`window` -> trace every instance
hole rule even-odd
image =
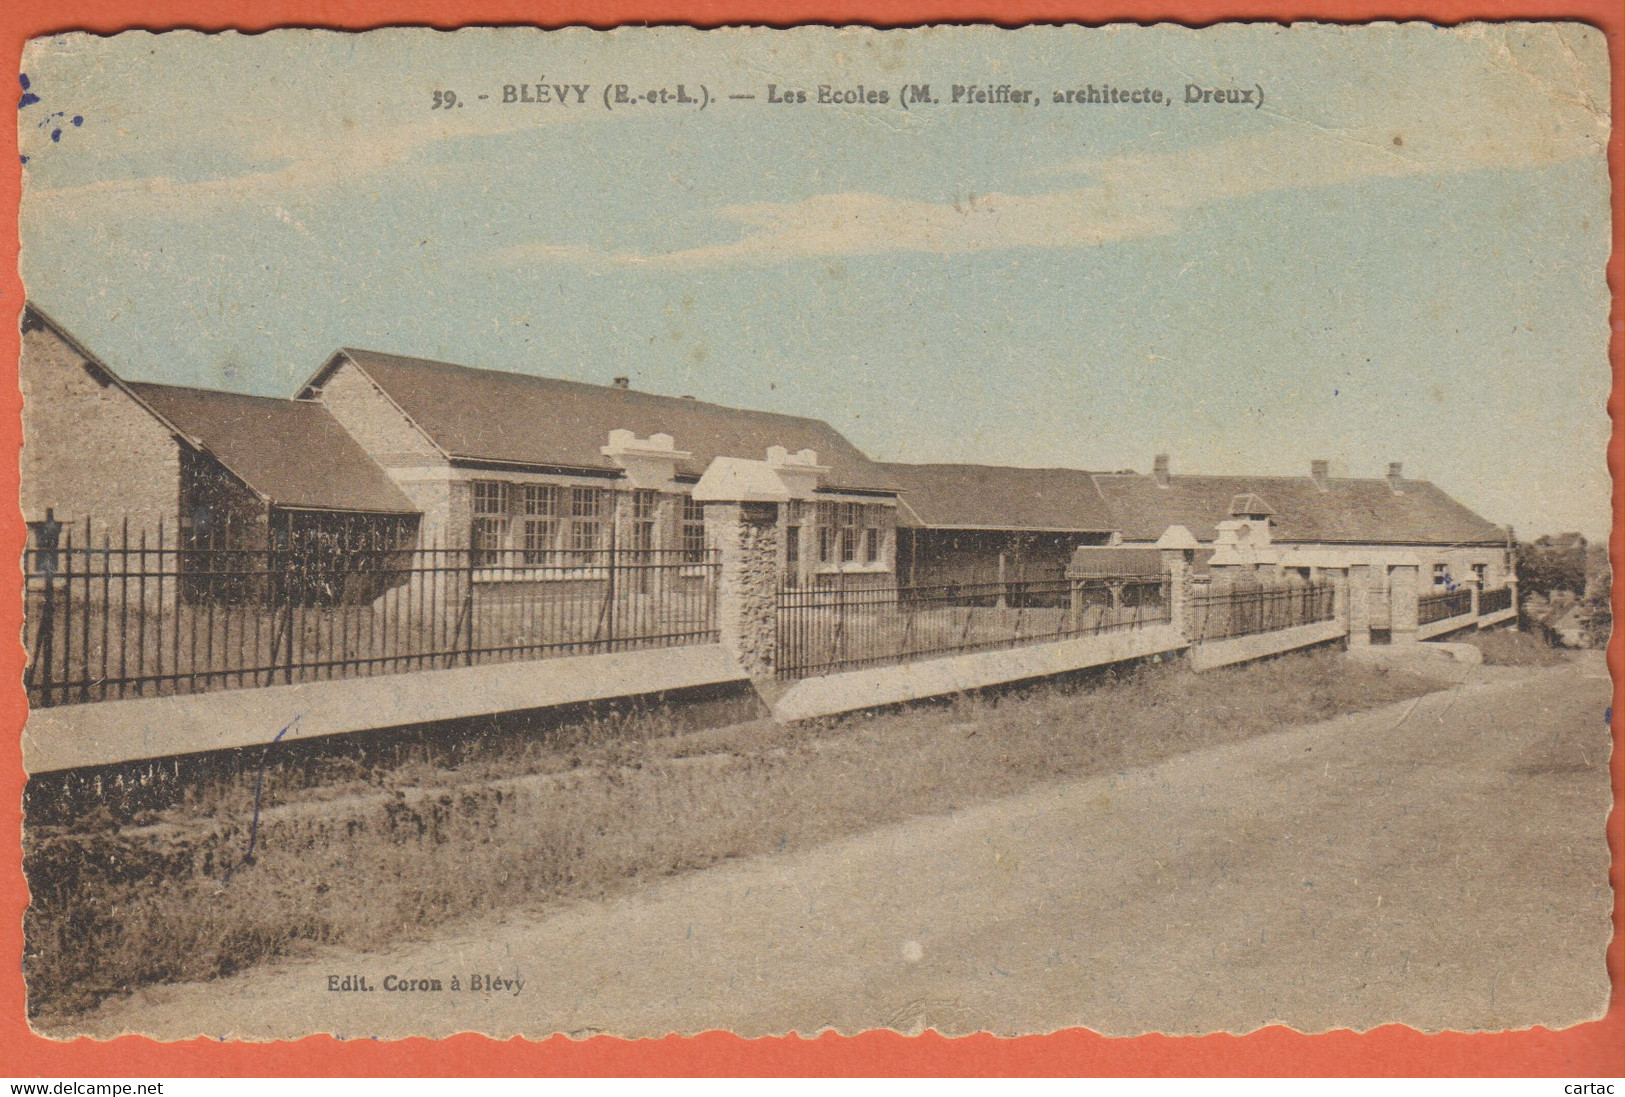
[[[554,485],[526,485],[522,487],[523,535],[523,560],[526,565],[553,565],[558,563],[556,553],[560,527],[560,489]]]
[[[475,481],[473,485],[474,493],[474,514],[479,515],[500,515],[505,516],[508,512],[509,484],[501,481]]]
[[[606,546],[613,493],[603,488],[495,481],[474,481],[472,543],[474,567],[581,567],[602,565],[601,555]],[[659,493],[639,492],[632,503],[634,537],[653,537]]]
[[[838,506],[833,503],[819,503],[817,507],[817,533],[818,563],[823,564],[833,563],[835,558],[836,529],[838,520]]]
[[[689,496],[685,496],[682,503],[681,526],[681,541],[684,563],[702,563],[705,556],[704,506]]]
[[[819,503],[816,510],[815,547],[817,563],[822,566],[856,564],[869,567],[883,564],[885,511],[881,506],[854,503]]]
[[[859,540],[861,534],[862,508],[859,504],[841,503],[838,510],[840,559],[843,564],[857,561]]]
[[[598,562],[596,556],[602,546],[602,530],[603,490],[594,488],[571,487],[571,519],[568,548],[572,556],[571,562],[578,566],[589,566]]]
[[[632,493],[631,508],[633,549],[642,552],[647,552],[656,548],[656,520],[659,495],[656,491],[639,489]]]
[[[1472,564],[1472,571],[1475,578],[1482,589],[1487,580],[1487,565],[1483,563]]]
[[[1448,570],[1448,566],[1444,563],[1434,563],[1432,570],[1433,585],[1436,587],[1444,587],[1450,584],[1450,578]]]
[[[498,481],[475,481],[473,485],[474,492],[473,507],[474,518],[471,534],[472,564],[477,567],[488,567],[500,564],[502,551],[506,546],[509,521],[509,484]]]

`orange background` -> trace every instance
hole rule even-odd
[[[1494,1035],[1422,1034],[1397,1025],[1360,1035],[1345,1031],[1310,1037],[1276,1026],[1242,1037],[1108,1039],[1083,1030],[1019,1039],[915,1037],[873,1032],[864,1036],[743,1040],[725,1033],[637,1042],[608,1038],[493,1041],[483,1037],[344,1042],[326,1036],[264,1045],[202,1040],[165,1044],[138,1037],[60,1042],[37,1038],[26,1025],[21,967],[0,962],[0,1075],[54,1077],[540,1075],[1378,1075],[1619,1077],[1625,1070],[1625,1002],[1621,972],[1621,771],[1620,637],[1608,655],[1616,683],[1612,779],[1616,805],[1609,818],[1615,931],[1607,958],[1614,991],[1606,1019],[1559,1032],[1540,1030]],[[525,4],[514,0],[254,0],[234,15],[207,0],[16,0],[0,6],[0,46],[8,72],[18,72],[23,43],[34,35],[75,29],[106,33],[128,28],[256,31],[291,25],[359,29],[395,24],[450,28],[469,24],[614,25],[625,23],[856,23],[903,26],[935,21],[994,21],[1007,26],[1051,22],[1168,21],[1199,25],[1224,19],[1361,21],[1365,20],[1582,19],[1605,30],[1613,73],[1610,165],[1614,191],[1613,249],[1608,271],[1613,296],[1611,354],[1616,383],[1608,406],[1615,425],[1608,458],[1615,481],[1614,574],[1622,574],[1619,533],[1621,449],[1621,10],[1617,0],[1303,0],[1104,0],[1092,4],[1074,0],[821,0],[557,0]],[[21,688],[24,650],[13,640],[0,646],[0,724],[0,849],[19,850],[23,778],[19,734],[27,707]],[[0,362],[16,362],[23,289],[17,273],[17,208],[21,179],[15,126],[0,134],[0,251]],[[18,859],[6,856],[0,866],[0,957],[21,957],[26,889]],[[20,397],[14,381],[0,385],[0,441],[14,448],[20,443]],[[0,506],[0,559],[19,560],[25,534],[19,511]],[[0,637],[21,636],[20,583],[10,583],[0,604]],[[17,499],[17,461],[0,460],[0,499]]]

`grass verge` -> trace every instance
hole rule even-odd
[[[452,766],[419,762],[267,788],[252,859],[245,859],[253,810],[252,780],[230,779],[172,810],[123,821],[104,816],[63,827],[29,827],[24,859],[34,899],[24,919],[30,1014],[46,1028],[106,997],[144,984],[215,977],[324,943],[364,949],[421,936],[452,920],[572,898],[604,896],[636,882],[738,857],[810,846],[895,821],[1017,793],[1049,781],[1105,772],[1420,695],[1441,685],[1406,671],[1317,651],[1197,676],[1180,666],[1148,666],[1101,674],[1086,684],[1048,684],[988,697],[788,728],[766,722],[640,739],[635,725],[616,738],[573,736],[551,744],[523,743]]]

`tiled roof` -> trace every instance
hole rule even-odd
[[[1100,532],[1114,531],[1117,525],[1088,472],[1068,469],[1002,467],[956,464],[885,464],[880,466],[905,489],[900,524],[922,528]]]
[[[149,383],[129,382],[128,387],[145,404],[225,465],[232,473],[276,506],[374,513],[417,513],[411,502],[320,404]]]
[[[1505,542],[1505,531],[1477,515],[1426,480],[1402,480],[1397,492],[1387,479],[1327,479],[1324,490],[1310,477],[1172,476],[1164,488],[1151,476],[1132,473],[1095,474],[1097,487],[1116,516],[1125,541],[1155,541],[1170,525],[1184,525],[1201,541],[1213,540],[1216,524],[1229,518],[1234,498],[1251,493],[1268,500],[1273,512],[1273,540],[1286,542],[1322,542],[1448,544],[1499,544]]]
[[[693,454],[677,471],[697,478],[718,455],[763,460],[769,447],[781,445],[793,453],[805,448],[816,450],[820,464],[831,468],[823,486],[888,492],[896,489],[890,477],[831,426],[816,419],[727,407],[686,398],[662,396],[627,389],[483,369],[350,348],[341,351],[306,385],[305,394],[317,389],[345,357],[367,374],[443,451],[454,458],[545,467],[608,469],[617,467],[600,452],[612,430],[627,429],[644,438],[658,432],[672,435],[677,449]]]
[[[1067,578],[1085,578],[1101,576],[1159,576],[1165,569],[1160,550],[1152,548],[1116,546],[1079,546],[1074,552],[1066,571]]]

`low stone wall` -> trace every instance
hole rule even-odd
[[[1515,622],[1518,614],[1515,606],[1483,616],[1477,620],[1477,628],[1485,629],[1499,626],[1508,622]]]
[[[1338,639],[1346,635],[1347,629],[1343,622],[1334,619],[1268,632],[1203,643],[1191,647],[1190,664],[1193,670],[1204,671],[1261,658]]]
[[[1184,649],[1189,643],[1172,625],[1158,625],[999,650],[928,659],[798,680],[769,702],[775,718],[784,721],[801,720],[939,696],[1116,663]]]
[[[31,712],[23,733],[23,761],[30,774],[268,744],[286,727],[286,741],[602,701],[748,681],[738,663],[721,644],[612,653],[186,695],[58,706]]]
[[[1419,626],[1418,635],[1419,640],[1425,640],[1470,628],[1477,627],[1478,619],[1471,612],[1444,619]]]

